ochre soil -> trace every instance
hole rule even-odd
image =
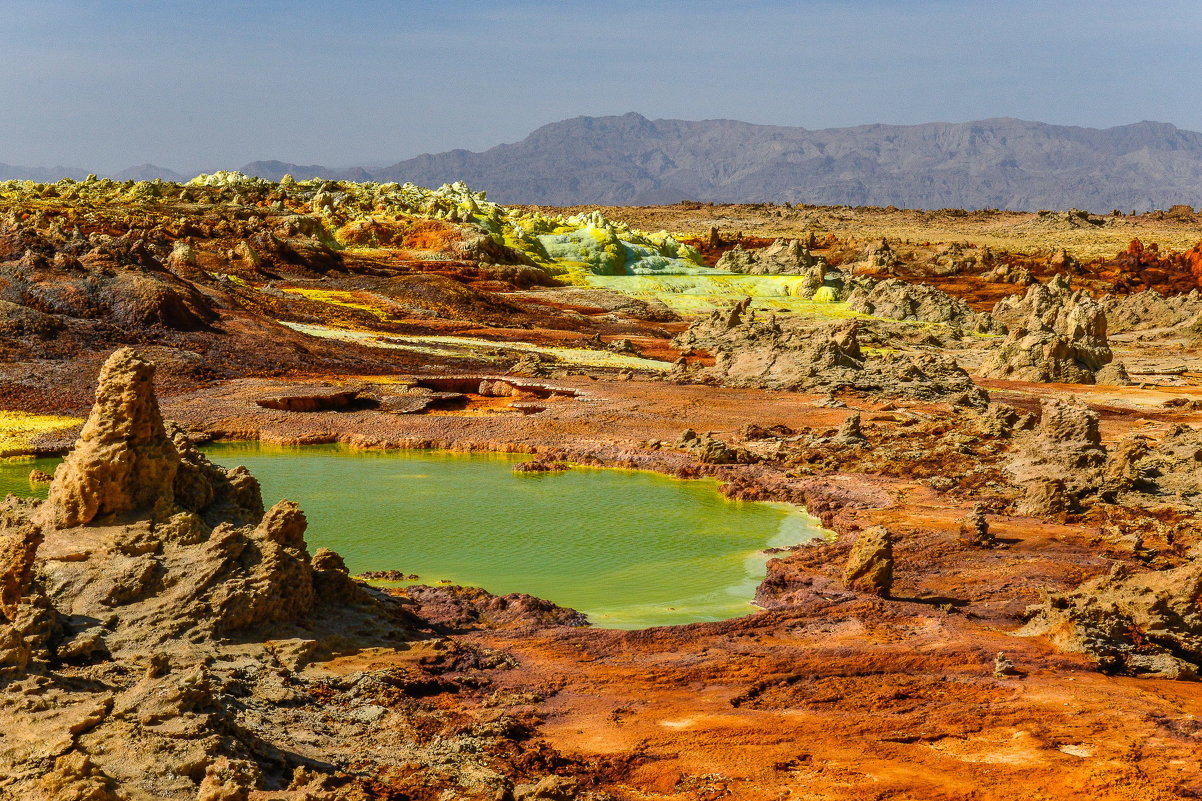
[[[773,561],[759,601],[779,608],[724,622],[627,632],[532,625],[464,628],[464,641],[512,653],[518,666],[491,675],[505,710],[541,720],[536,734],[577,764],[584,782],[628,799],[1177,799],[1202,794],[1197,748],[1202,732],[1202,683],[1106,676],[1086,657],[1057,652],[1042,638],[1018,637],[1023,610],[1047,592],[1069,589],[1131,555],[1104,541],[1098,526],[990,514],[989,524],[1004,545],[988,551],[957,544],[958,523],[974,502],[972,495],[940,494],[918,479],[846,472],[818,477],[791,476],[785,467],[700,465],[672,447],[648,448],[647,441],[673,442],[685,425],[723,437],[749,423],[831,430],[856,407],[871,421],[874,405],[848,398],[849,408],[827,408],[817,396],[642,381],[598,381],[575,377],[543,382],[580,393],[534,415],[396,415],[372,411],[296,414],[258,408],[252,400],[280,386],[247,379],[164,400],[164,414],[211,435],[289,442],[341,441],[357,447],[422,446],[543,452],[580,462],[645,468],[683,475],[715,474],[735,495],[780,497],[805,503],[837,533],[883,523],[895,533],[896,579],[892,600],[846,592],[838,579],[846,549],[840,544],[798,550]],[[1040,396],[1076,394],[1100,409],[1104,439],[1113,440],[1138,430],[1153,433],[1191,416],[1163,408],[1166,398],[1199,395],[1197,388],[1112,388],[984,382],[995,398],[1030,408]],[[1022,675],[995,677],[996,653],[1006,653]],[[411,656],[371,653],[336,668],[350,670],[363,658],[382,664]],[[470,695],[440,703],[473,707]]]

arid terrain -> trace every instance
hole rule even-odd
[[[681,203],[643,208],[502,208],[465,188],[261,179],[222,173],[188,182],[0,182],[0,402],[3,455],[66,454],[44,502],[9,499],[0,522],[0,798],[238,801],[356,799],[915,799],[1182,799],[1202,797],[1202,551],[1202,296],[1202,216],[1185,207],[1140,216]],[[195,446],[216,439],[529,452],[528,470],[592,464],[718,478],[727,496],[804,505],[834,536],[777,552],[755,597],[759,610],[734,620],[632,631],[593,629],[574,612],[536,598],[445,586],[384,590],[349,575],[337,553],[307,550],[303,509],[262,495],[247,471],[211,464]]]

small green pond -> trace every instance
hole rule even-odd
[[[515,474],[510,467],[528,456],[417,451],[358,451],[335,446],[278,447],[251,443],[221,443],[204,448],[219,465],[245,464],[261,482],[266,503],[285,497],[299,502],[309,520],[308,545],[330,547],[343,555],[352,572],[393,569],[420,576],[422,583],[450,582],[483,587],[495,593],[526,592],[585,612],[596,626],[634,628],[731,618],[753,611],[750,601],[764,573],[765,547],[795,544],[823,533],[816,519],[788,505],[729,501],[718,493],[712,480],[679,481],[655,473],[599,469],[578,469],[556,474]],[[0,492],[45,495],[45,489],[33,489],[26,478],[34,466],[52,472],[54,459],[0,464]]]

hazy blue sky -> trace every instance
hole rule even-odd
[[[763,2],[731,0],[443,1],[103,0],[0,2],[0,162],[29,165],[65,164],[108,172],[146,161],[184,171],[228,167],[263,158],[338,166],[395,160],[460,147],[476,150],[520,139],[539,125],[573,116],[639,112],[649,117],[722,118],[814,128],[881,122],[961,121],[1002,116],[1102,127],[1150,118],[1202,131],[1202,1],[1161,2],[870,0]]]

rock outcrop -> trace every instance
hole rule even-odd
[[[980,276],[983,281],[1014,284],[1028,286],[1035,284],[1037,280],[1028,268],[1016,266],[1003,262],[984,272]]]
[[[0,504],[0,717],[22,734],[0,751],[0,797],[34,797],[35,785],[53,798],[126,799],[124,788],[154,786],[156,797],[195,798],[202,777],[201,798],[244,798],[259,780],[261,755],[284,752],[268,742],[287,733],[260,724],[267,699],[274,699],[276,718],[299,684],[295,674],[308,661],[361,642],[400,646],[425,626],[397,601],[352,581],[340,557],[323,549],[311,558],[305,542],[306,518],[294,502],[282,501],[264,512],[259,485],[244,469],[225,470],[209,462],[178,427],[163,423],[152,388],[153,366],[125,348],[113,354],[103,368],[94,408],[76,447],[58,471],[46,502],[9,499]],[[282,766],[278,757],[268,757],[274,771]]]
[[[703,463],[710,464],[749,464],[758,461],[754,454],[742,448],[730,446],[721,440],[715,438],[708,434],[700,435],[691,429],[686,429],[677,442],[677,446],[687,451]]]
[[[885,597],[889,597],[892,587],[894,566],[891,534],[884,526],[873,526],[861,532],[852,547],[843,574],[844,583],[850,589]]]
[[[749,299],[730,309],[715,311],[707,319],[694,324],[674,341],[680,349],[703,348],[713,352],[716,364],[703,374],[706,379],[729,386],[748,386],[809,391],[831,390],[845,387],[883,396],[949,401],[983,409],[989,398],[950,357],[933,354],[910,356],[898,354],[866,355],[860,348],[856,321],[810,325],[791,320],[782,323],[772,316],[760,321],[749,307]]]
[[[1044,399],[1041,403],[1041,419],[1037,429],[1021,436],[1007,468],[1016,481],[1027,488],[1019,511],[1035,516],[1050,517],[1059,515],[1067,504],[1077,501],[1097,492],[1108,455],[1101,443],[1098,414],[1077,400]]]
[[[736,244],[734,248],[724,254],[715,264],[715,268],[743,274],[760,275],[802,275],[816,277],[819,287],[827,268],[825,259],[814,256],[800,241],[793,239],[777,239],[769,246],[757,249],[744,249],[741,244]]]
[[[857,412],[849,416],[842,422],[833,439],[833,443],[853,447],[867,447],[870,443],[863,433],[861,423],[861,415]]]
[[[988,522],[985,516],[985,507],[980,504],[975,504],[969,514],[962,520],[959,531],[959,540],[964,544],[976,547],[994,547],[998,542],[990,530]]]
[[[1053,595],[1044,603],[1030,610],[1031,619],[1022,632],[1028,635],[1045,635],[1063,650],[1087,653],[1095,657],[1101,668],[1108,671],[1176,678],[1196,678],[1202,670],[1202,560],[1195,559],[1176,568],[1159,571],[1142,570],[1127,564],[1116,563],[1109,573],[1086,582],[1071,592]]]
[[[1099,493],[1102,500],[1127,506],[1153,506],[1161,508],[1171,505],[1183,509],[1202,509],[1202,497],[1197,489],[1202,485],[1202,430],[1184,425],[1173,425],[1156,440],[1140,435],[1134,435],[1120,442],[1110,454],[1103,470]]]
[[[863,259],[870,269],[888,272],[892,272],[901,264],[901,260],[886,240],[882,239],[867,246],[863,253]]]
[[[1108,343],[1106,316],[1100,304],[1082,290],[1072,291],[1062,274],[1046,284],[1032,286],[1021,299],[1011,297],[999,302],[993,310],[993,316],[1008,326],[1010,334],[982,365],[981,375],[985,377],[1034,382],[1096,383],[1098,373],[1114,359]],[[1103,374],[1104,380],[1119,380],[1121,373]]]
[[[51,524],[65,528],[96,522],[118,522],[131,515],[148,512],[157,518],[169,514],[179,457],[171,440],[167,437],[153,389],[154,366],[128,348],[122,348],[112,355],[101,370],[95,405],[72,452],[57,470],[48,501],[41,510],[41,518]]]
[[[786,275],[802,277],[801,285],[795,289],[793,294],[801,298],[832,301],[841,299],[846,291],[846,277],[842,271],[830,267],[824,258],[813,256],[807,248],[798,241],[778,239],[766,248],[746,250],[739,245],[724,254],[714,266],[718,269],[749,275]]]
[[[941,323],[982,334],[1005,334],[1006,327],[990,315],[974,311],[963,299],[953,297],[933,287],[891,278],[875,283],[858,282],[846,298],[850,308],[861,313],[889,319]]]
[[[1195,326],[1202,315],[1202,295],[1196,290],[1186,294],[1167,297],[1154,290],[1145,291],[1121,296],[1107,296],[1100,301],[1107,320],[1108,331],[1113,334],[1158,329],[1174,329],[1184,326]]]

